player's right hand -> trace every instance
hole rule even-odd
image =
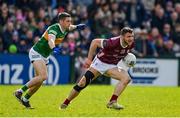
[[[58,47],[54,47],[53,50],[53,54],[56,54],[54,55],[59,54],[60,54],[60,53],[62,50],[62,48]]]
[[[75,26],[77,27],[76,28],[79,30],[84,30],[86,26],[86,24],[79,24]]]
[[[83,67],[85,68],[89,68],[92,62],[92,61],[87,58],[86,57]]]

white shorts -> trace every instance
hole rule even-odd
[[[123,60],[120,60],[117,65],[118,67],[118,69],[122,69],[126,71],[128,71],[130,67],[129,68]]]
[[[47,65],[49,62],[49,57],[46,58],[44,57],[33,49],[32,47],[29,52],[29,58],[31,62],[38,60],[44,60]]]
[[[130,68],[128,67],[127,67],[123,61],[121,61],[116,65],[112,64],[108,64],[103,62],[96,57],[98,56],[96,56],[93,61],[91,65],[89,66],[95,69],[101,73],[102,74],[103,74],[108,70],[114,68],[118,67],[116,68],[121,69],[122,69],[126,71]]]

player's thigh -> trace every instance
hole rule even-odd
[[[33,62],[33,66],[35,70],[35,73],[42,76],[47,76],[47,67],[45,62],[43,61],[45,60],[37,60]]]
[[[123,81],[124,80],[130,80],[130,78],[128,72],[122,69],[118,69],[116,66],[116,68],[108,69],[110,70],[106,71],[105,75],[106,75],[112,78]]]
[[[101,76],[101,73],[92,67],[91,66],[88,70],[92,72],[94,76],[92,79],[92,80],[96,79],[100,74]]]

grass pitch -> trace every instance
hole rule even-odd
[[[176,87],[155,87],[133,86],[128,86],[124,92],[118,102],[125,106],[125,109],[121,110],[106,109],[106,104],[109,100],[113,91],[114,86],[99,85],[91,85],[81,92],[81,94],[71,103],[67,109],[63,110],[58,109],[60,103],[64,102],[63,101],[69,93],[73,86],[73,85],[48,86],[41,87],[39,91],[31,98],[31,105],[36,108],[31,110],[30,109],[26,109],[16,100],[12,94],[14,90],[15,90],[21,86],[11,86],[3,85],[5,86],[0,85],[0,117],[6,117],[4,116],[13,117],[22,117],[24,116],[29,117],[33,116],[40,117],[50,116],[51,117],[70,117],[72,116],[77,117],[81,116],[82,117],[122,117],[120,116],[127,117],[144,117],[148,116],[153,117],[180,117],[180,88]]]

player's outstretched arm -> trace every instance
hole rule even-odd
[[[69,30],[70,31],[74,30],[75,29],[81,30],[85,29],[86,25],[84,24],[80,24],[76,25],[70,25]]]

